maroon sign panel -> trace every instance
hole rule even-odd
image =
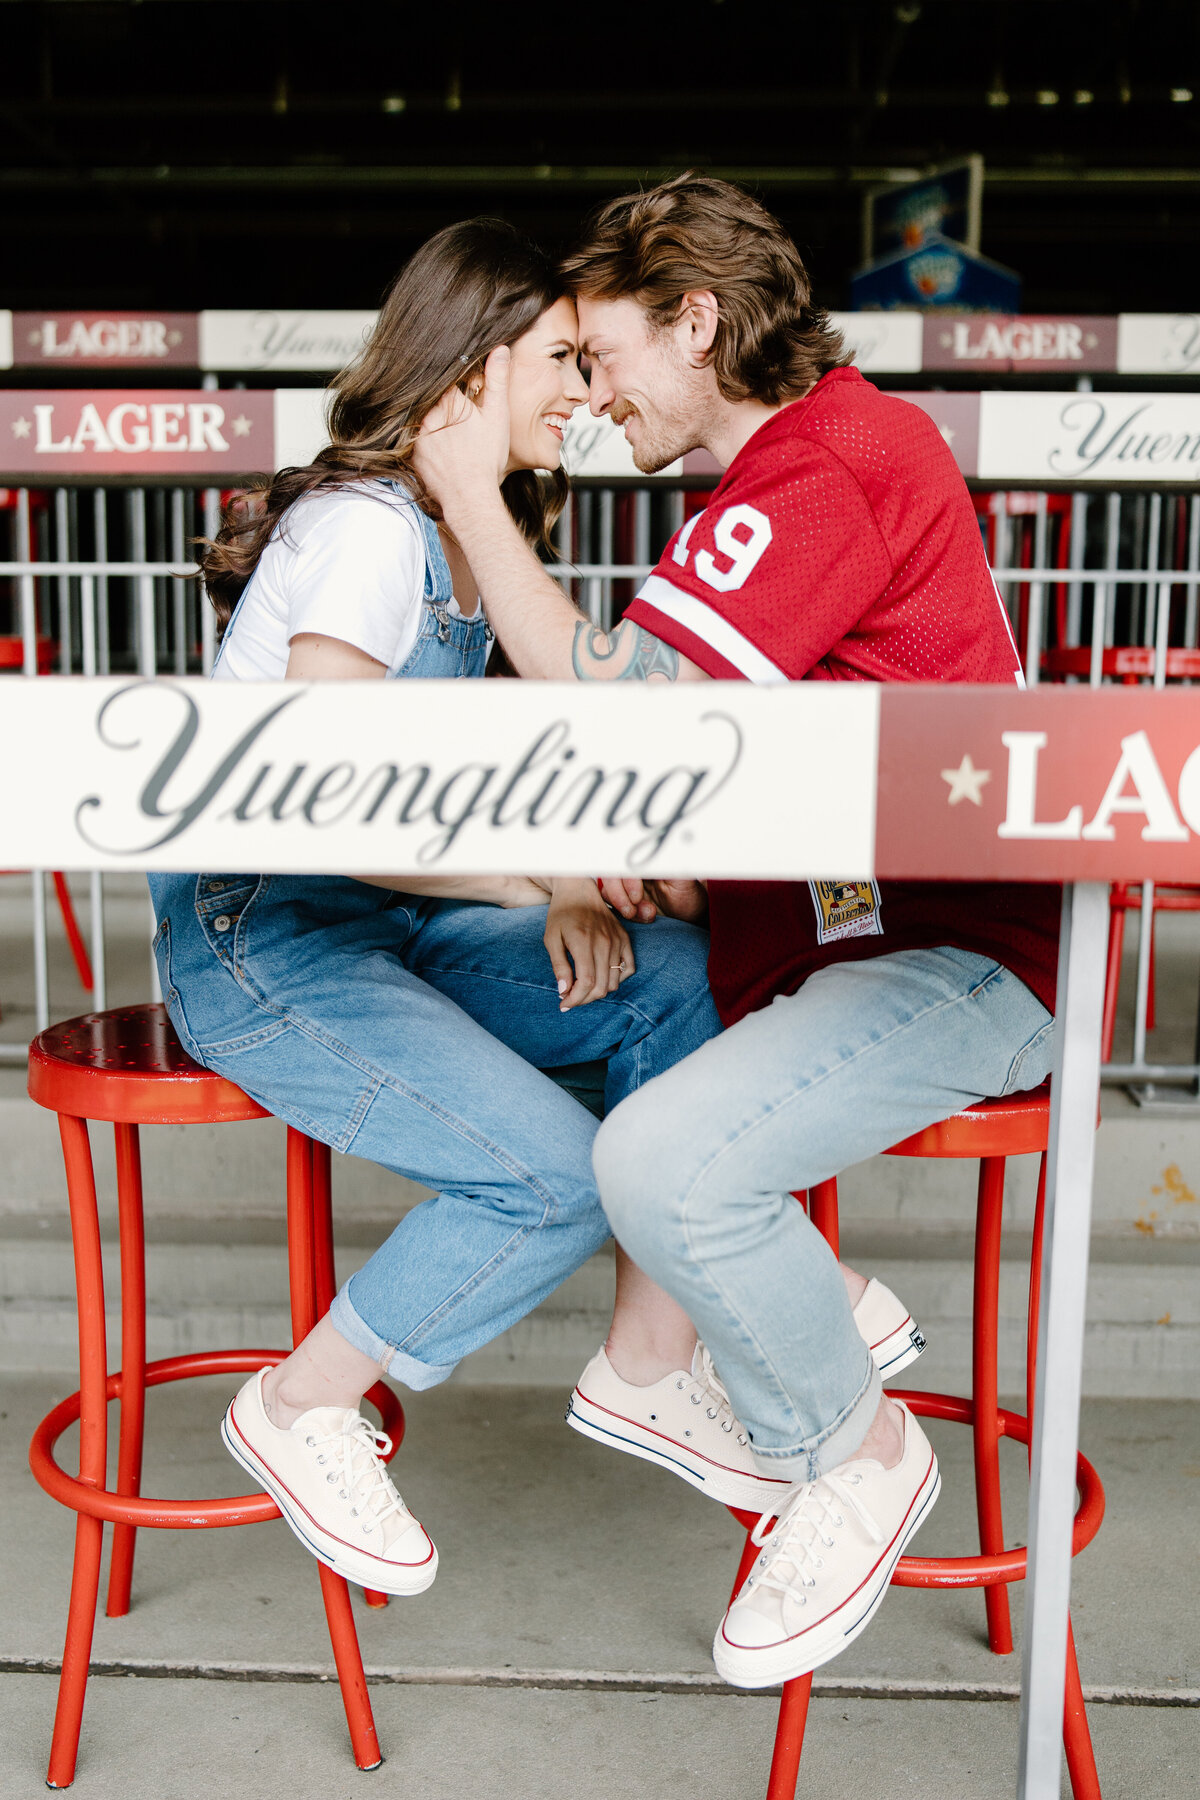
[[[896,686],[882,688],[875,863],[876,873],[893,878],[1072,880],[1148,879],[1200,884],[1200,704],[1194,691],[1115,688],[1082,695],[1078,689],[1057,688],[1017,694],[1006,688]]]
[[[112,367],[173,366],[195,368],[199,360],[197,313],[163,313],[18,311],[13,314],[13,364],[17,367],[49,366]]]
[[[922,368],[928,370],[953,369],[1017,372],[1113,370],[1116,366],[1118,324],[1116,317],[971,314],[927,315],[923,322]]]
[[[138,477],[155,474],[199,475],[219,483],[224,476],[274,469],[274,393],[269,391],[137,390],[65,390],[0,392],[0,473],[52,483],[63,477],[81,475]]]

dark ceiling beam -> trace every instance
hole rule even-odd
[[[686,164],[679,160],[668,164],[529,165],[525,164],[316,165],[98,167],[82,171],[0,168],[0,191],[63,192],[84,188],[156,191],[213,189],[229,191],[283,190],[297,192],[317,190],[370,191],[410,188],[533,190],[632,187],[674,178]],[[985,178],[988,189],[1045,189],[1083,184],[1094,190],[1144,188],[1183,190],[1200,187],[1200,158],[1193,167],[1085,166],[1066,158],[1048,164],[987,168]],[[697,158],[706,173],[741,185],[770,190],[859,187],[917,179],[924,171],[920,164],[774,166],[765,164],[725,164]]]
[[[452,107],[443,93],[393,90],[376,94],[309,95],[290,89],[283,109],[277,95],[114,95],[107,98],[6,99],[4,109],[12,118],[50,122],[121,118],[221,116],[269,119],[340,116],[393,117],[400,123],[408,114],[456,116],[465,120],[473,115],[608,114],[650,107],[657,113],[699,110],[724,115],[734,111],[862,111],[865,95],[852,87],[823,85],[809,88],[643,90],[632,86],[615,91],[461,93]],[[1005,110],[1022,107],[1081,116],[1107,106],[1177,106],[1194,113],[1200,101],[1173,102],[1177,88],[1165,82],[1139,84],[1131,88],[1091,82],[1079,86],[1089,97],[1085,103],[1076,102],[1074,84],[1054,90],[1022,82],[1005,89]],[[986,105],[989,85],[982,76],[978,82],[888,89],[885,97],[888,112],[913,108],[959,110]],[[1051,104],[1044,98],[1050,90],[1058,94]]]

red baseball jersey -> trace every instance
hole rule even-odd
[[[989,570],[970,496],[938,428],[920,408],[877,391],[854,369],[836,369],[759,428],[730,465],[705,509],[678,532],[625,615],[717,677],[769,683],[798,679],[1020,683],[1023,677],[1009,622]],[[1060,889],[1050,884],[811,882],[806,883],[711,883],[712,989],[726,1024],[797,988],[813,970],[835,961],[860,960],[900,950],[949,944],[995,958],[1016,973],[1049,1009],[1054,1008]],[[781,771],[781,779],[805,779],[799,771]]]

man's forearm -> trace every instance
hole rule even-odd
[[[515,526],[498,491],[447,520],[465,554],[484,601],[489,620],[517,672],[525,678],[569,679],[573,676],[572,649],[577,628],[586,621],[543,568]]]
[[[447,520],[467,557],[493,627],[514,667],[522,677],[540,679],[668,681],[701,677],[703,673],[673,648],[632,622],[623,622],[607,633],[583,616],[546,572],[520,534],[498,494],[457,510]]]

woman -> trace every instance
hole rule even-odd
[[[705,935],[675,920],[623,927],[590,882],[489,878],[288,877],[209,873],[150,878],[159,924],[155,947],[167,1009],[186,1048],[288,1122],[335,1147],[376,1161],[434,1189],[337,1295],[330,1312],[282,1365],[256,1374],[233,1400],[222,1427],[226,1446],[275,1498],[293,1531],[329,1566],[360,1584],[399,1595],[424,1591],[436,1574],[437,1552],[392,1485],[358,1400],[383,1372],[418,1390],[445,1380],[459,1360],[526,1315],[608,1236],[589,1164],[596,1121],[540,1070],[605,1059],[609,1107],[719,1030],[705,978]],[[530,541],[542,540],[566,493],[558,466],[564,427],[587,391],[578,370],[575,313],[546,257],[503,223],[479,219],[445,229],[420,250],[393,285],[368,347],[334,385],[330,444],[308,468],[287,470],[227,521],[202,563],[224,630],[215,679],[410,679],[482,676],[490,636],[468,568],[409,465],[419,424],[449,387],[477,390],[488,352],[510,345],[513,370],[506,502]]]

